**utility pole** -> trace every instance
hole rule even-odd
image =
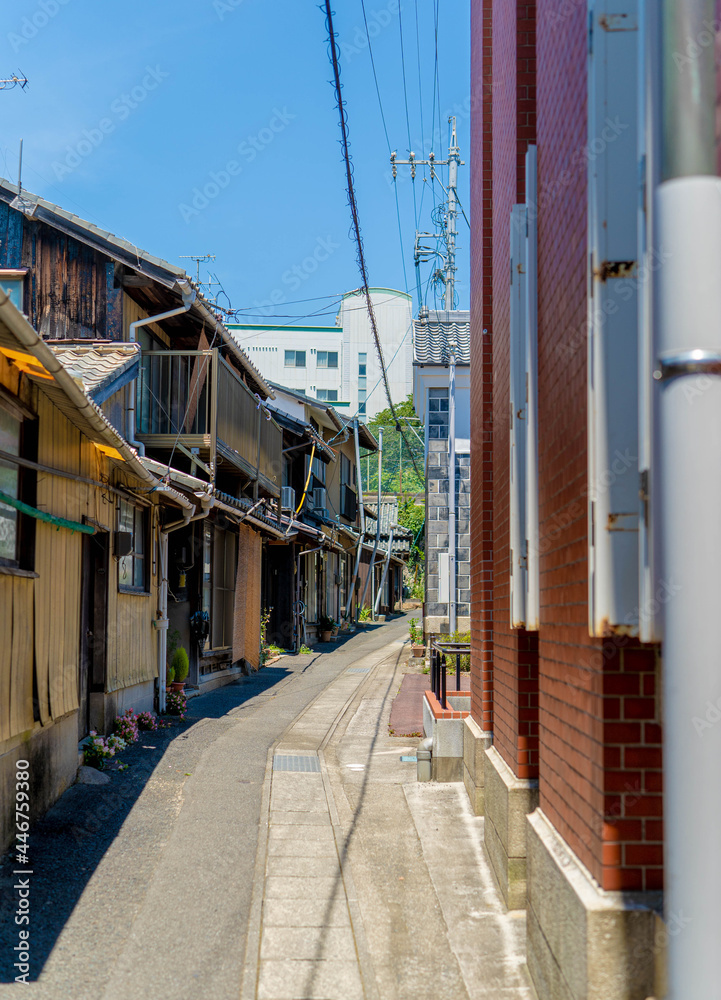
[[[445,287],[444,296],[444,309],[448,311],[453,310],[455,301],[456,248],[458,200],[457,195],[458,167],[465,164],[460,158],[460,150],[457,142],[456,117],[451,115],[448,120],[451,125],[451,139],[447,160],[437,160],[431,150],[428,160],[420,160],[416,158],[414,152],[410,151],[408,160],[398,160],[395,151],[390,156],[393,178],[397,178],[397,165],[409,165],[411,169],[411,178],[415,178],[416,169],[418,165],[430,167],[430,175],[432,182],[436,176],[436,166],[448,166],[448,188],[446,192],[448,199],[443,228],[443,236],[446,246],[443,274]],[[418,234],[416,236],[416,266],[424,253],[433,255],[437,252],[430,248],[419,246],[419,239],[424,237],[437,238],[436,234]],[[419,291],[419,306],[421,300]]]

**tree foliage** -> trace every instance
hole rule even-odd
[[[367,425],[376,438],[383,427],[383,445],[381,489],[383,493],[397,494],[405,496],[419,494],[422,498],[425,488],[424,479],[416,474],[413,464],[413,457],[419,470],[423,474],[424,454],[423,445],[408,426],[408,420],[422,439],[422,434],[413,405],[412,393],[406,399],[394,407],[403,429],[405,441],[395,426],[390,407],[380,411]],[[362,461],[364,480],[363,486],[366,492],[377,492],[378,479],[377,456],[371,455]]]

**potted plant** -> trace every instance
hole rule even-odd
[[[425,647],[423,633],[419,628],[417,619],[412,618],[409,622],[409,633],[412,649],[412,656],[419,657],[425,655]]]
[[[318,620],[318,629],[321,642],[330,642],[332,632],[336,625],[335,619],[327,615],[321,615]]]
[[[184,683],[188,675],[189,669],[189,660],[187,651],[183,647],[179,647],[174,650],[170,666],[174,676],[173,681],[170,686],[171,691],[183,692],[184,687]]]
[[[371,609],[365,605],[360,611],[358,617],[358,623],[359,627],[364,627],[371,619]]]

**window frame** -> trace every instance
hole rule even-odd
[[[284,367],[299,368],[305,369],[307,366],[307,352],[304,350],[284,349]],[[303,356],[303,363],[298,365],[297,361],[298,354]],[[293,359],[292,364],[288,359],[292,355]]]
[[[133,524],[131,550],[127,555],[118,557],[118,592],[123,593],[147,596],[150,592],[149,585],[149,526],[148,509],[121,497],[118,504],[117,515],[118,530],[124,530],[123,525],[122,509],[123,505],[133,510]],[[121,581],[123,561],[131,559],[131,579],[135,582],[136,574],[136,564],[140,565],[142,572],[142,584],[132,583],[128,584]],[[138,552],[136,548],[138,538],[142,538],[142,551]]]
[[[337,351],[320,350],[316,352],[316,367],[327,369],[338,369],[339,365],[339,352]],[[330,360],[331,356],[335,359],[335,363],[331,365]],[[321,358],[325,358],[325,363],[321,363]]]
[[[35,461],[37,457],[37,441],[38,425],[37,418],[19,400],[15,400],[6,389],[0,392],[0,410],[19,424],[17,458]],[[36,525],[35,518],[15,510],[15,547],[14,558],[0,557],[0,571],[34,572]],[[10,460],[0,460],[4,467],[15,467],[17,471],[16,499],[35,507],[36,503],[36,493],[37,477],[36,471],[24,466],[21,461],[14,463]]]

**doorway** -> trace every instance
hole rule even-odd
[[[107,656],[107,591],[109,552],[109,535],[107,531],[98,531],[93,535],[83,535],[81,615],[80,630],[78,739],[82,740],[91,731],[90,714],[91,693],[99,692],[104,693],[106,684]]]

